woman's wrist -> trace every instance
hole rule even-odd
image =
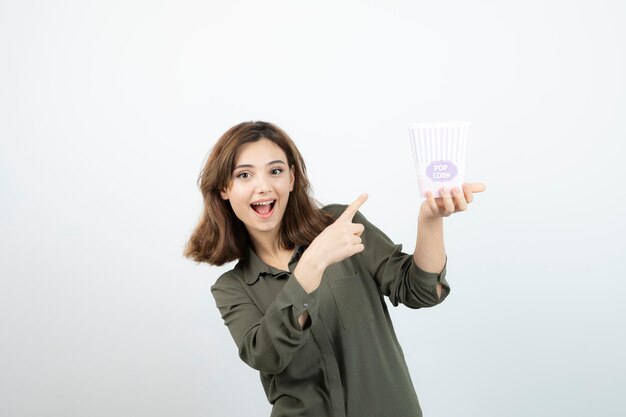
[[[437,225],[443,222],[443,218],[437,214],[433,213],[429,205],[427,199],[421,204],[418,216],[418,221],[420,225],[424,224],[425,225]]]
[[[316,290],[319,286],[325,267],[324,265],[305,251],[302,255],[294,271],[295,277],[306,292],[310,293]]]

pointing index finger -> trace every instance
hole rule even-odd
[[[357,211],[361,206],[368,198],[367,193],[363,193],[352,203],[345,210],[340,217],[340,218],[345,220],[352,221],[353,218]]]

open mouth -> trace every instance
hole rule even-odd
[[[268,201],[259,203],[253,203],[250,205],[253,210],[258,214],[264,217],[269,215],[273,210],[276,200],[270,200],[272,201]]]

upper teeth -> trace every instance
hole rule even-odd
[[[268,205],[274,202],[273,200],[271,201],[257,203],[253,203],[251,204],[258,205]]]

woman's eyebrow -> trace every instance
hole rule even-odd
[[[250,164],[242,164],[238,165],[234,168],[235,170],[241,168],[253,168],[254,166]],[[284,161],[280,160],[274,160],[269,162],[265,165],[281,164],[286,165],[286,164]]]

